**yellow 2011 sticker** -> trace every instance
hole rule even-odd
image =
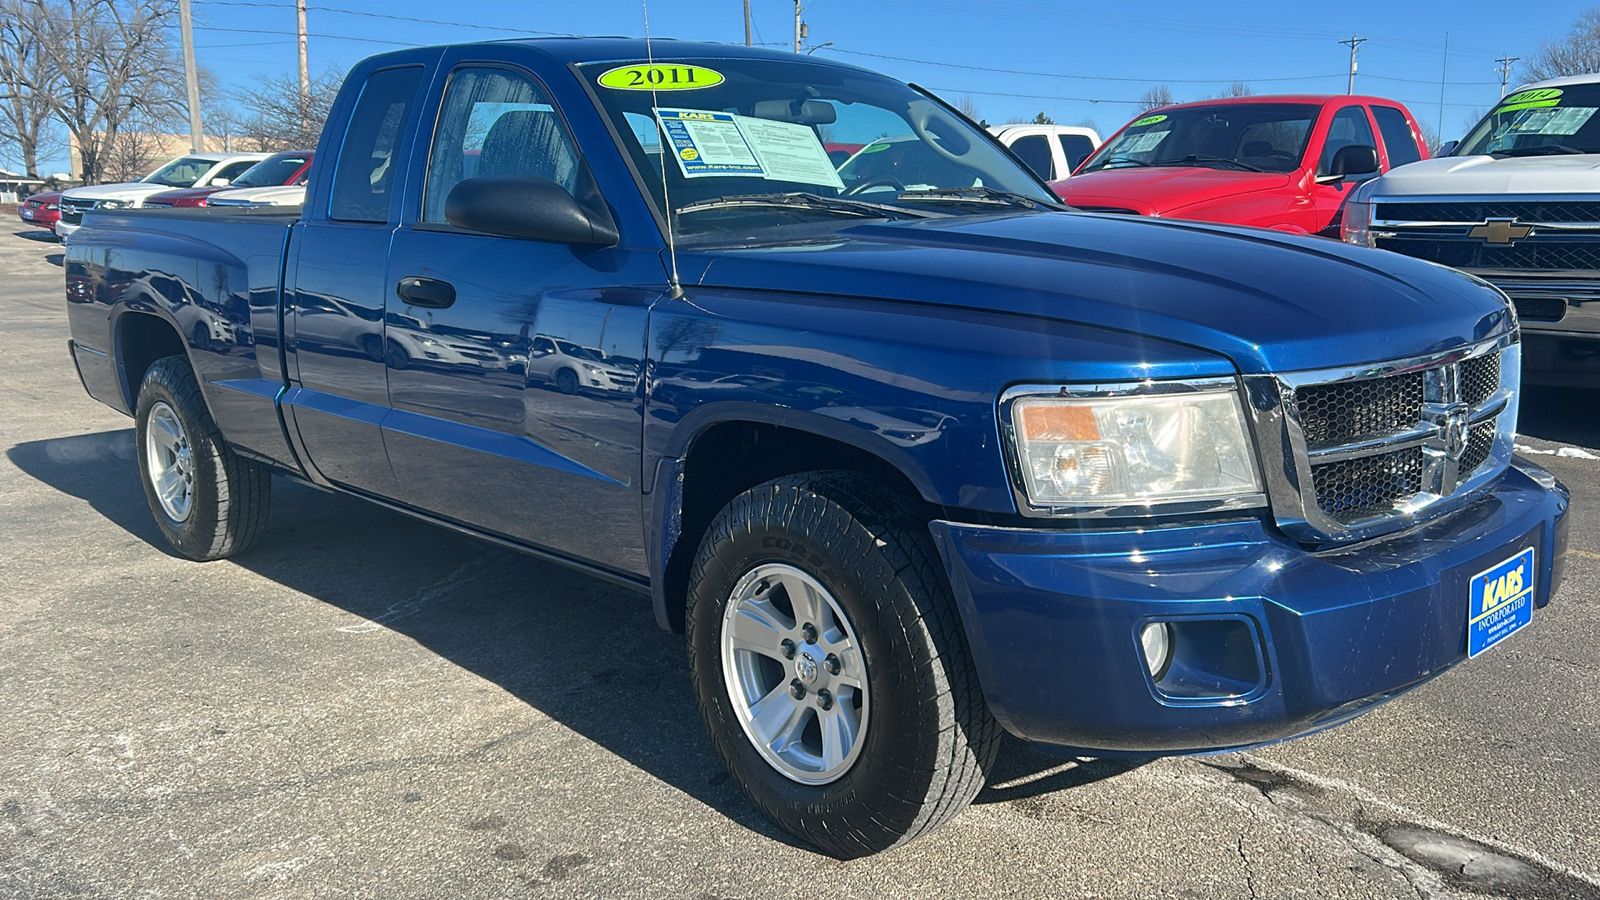
[[[1163,115],[1152,115],[1137,120],[1131,123],[1128,127],[1132,128],[1152,125],[1166,120],[1167,116]]]
[[[726,78],[719,72],[700,66],[677,64],[637,64],[611,69],[601,74],[597,80],[602,86],[619,90],[656,91],[671,91],[704,89],[722,83]]]
[[[1526,109],[1557,107],[1563,91],[1559,89],[1539,89],[1516,93],[1505,98],[1499,106],[1495,108],[1495,113],[1502,113]]]

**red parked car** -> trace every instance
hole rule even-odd
[[[25,223],[48,229],[53,232],[60,217],[59,204],[61,191],[35,193],[18,205],[19,218]]]
[[[1065,202],[1082,210],[1199,220],[1337,237],[1343,206],[1356,185],[1394,167],[1430,157],[1418,126],[1403,104],[1382,98],[1344,95],[1277,95],[1206,100],[1160,108],[1141,115],[1104,143],[1069,179],[1050,185]]]
[[[263,187],[302,184],[307,178],[314,155],[312,151],[285,151],[266,158],[245,171],[236,179],[226,184],[199,187],[163,192],[147,198],[143,201],[143,207],[205,207],[213,194],[232,189],[250,187]]]

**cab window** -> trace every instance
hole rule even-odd
[[[509,70],[494,68],[464,68],[454,72],[446,91],[429,160],[422,222],[445,223],[445,202],[452,188],[467,178],[500,176],[541,177],[572,191],[578,174],[578,155],[546,93],[528,77]]]
[[[1012,152],[1040,178],[1048,181],[1052,179],[1052,160],[1051,149],[1048,138],[1043,135],[1028,135],[1019,138],[1010,145]]]
[[[391,196],[396,183],[396,156],[423,71],[420,66],[381,70],[369,77],[356,104],[342,143],[332,186],[329,215],[334,220],[379,223],[388,222]]]
[[[1357,106],[1341,109],[1331,122],[1319,167],[1319,174],[1330,173],[1333,160],[1338,151],[1346,146],[1365,145],[1376,149],[1376,142],[1364,108]]]
[[[1417,141],[1403,112],[1397,108],[1384,106],[1373,106],[1372,111],[1383,139],[1390,167],[1396,167],[1421,160],[1421,155],[1417,145]]]

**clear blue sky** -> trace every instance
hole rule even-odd
[[[1354,34],[1370,38],[1361,46],[1356,91],[1399,99],[1446,140],[1463,134],[1474,111],[1481,111],[1499,97],[1496,56],[1531,56],[1542,41],[1562,36],[1594,0],[1540,0],[1513,4],[1480,0],[1324,0],[1320,2],[1241,0],[1211,4],[1165,0],[1119,3],[1054,0],[810,0],[804,14],[812,44],[833,43],[818,51],[933,88],[950,100],[969,95],[991,124],[1044,111],[1061,123],[1092,119],[1106,136],[1127,120],[1140,93],[1165,83],[1180,101],[1218,93],[1234,80],[1248,83],[1256,93],[1345,91],[1349,50],[1337,42]],[[482,0],[444,4],[422,0],[309,0],[310,64],[313,73],[347,68],[364,56],[398,46],[492,39],[536,32],[643,35],[640,0],[577,0],[573,2]],[[246,87],[260,74],[292,74],[296,65],[293,0],[195,0],[197,57],[231,89]],[[649,0],[652,36],[743,43],[744,36],[741,0]],[[793,28],[793,0],[751,0],[757,42],[789,47]],[[930,62],[912,62],[856,54],[876,54]],[[394,16],[451,23],[404,21]],[[1008,74],[983,68],[1038,73]]]

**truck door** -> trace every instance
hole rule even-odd
[[[464,231],[448,223],[443,212],[451,189],[468,177],[529,176],[545,178],[573,191],[584,165],[561,115],[544,86],[524,70],[476,63],[456,67],[445,84],[430,154],[412,169],[423,188],[420,200],[395,234],[389,257],[385,330],[388,388],[392,410],[382,426],[401,502],[531,544],[636,574],[645,573],[640,504],[642,417],[640,382],[650,292],[622,287],[622,250],[585,248]]]
[[[417,65],[382,69],[368,75],[355,102],[330,176],[323,172],[308,199],[321,198],[293,234],[284,290],[287,320],[290,388],[283,401],[310,464],[331,482],[385,496],[393,493],[394,481],[378,426],[388,407],[382,320],[388,289],[384,269],[398,211],[396,171],[403,171],[405,146],[425,68]]]

